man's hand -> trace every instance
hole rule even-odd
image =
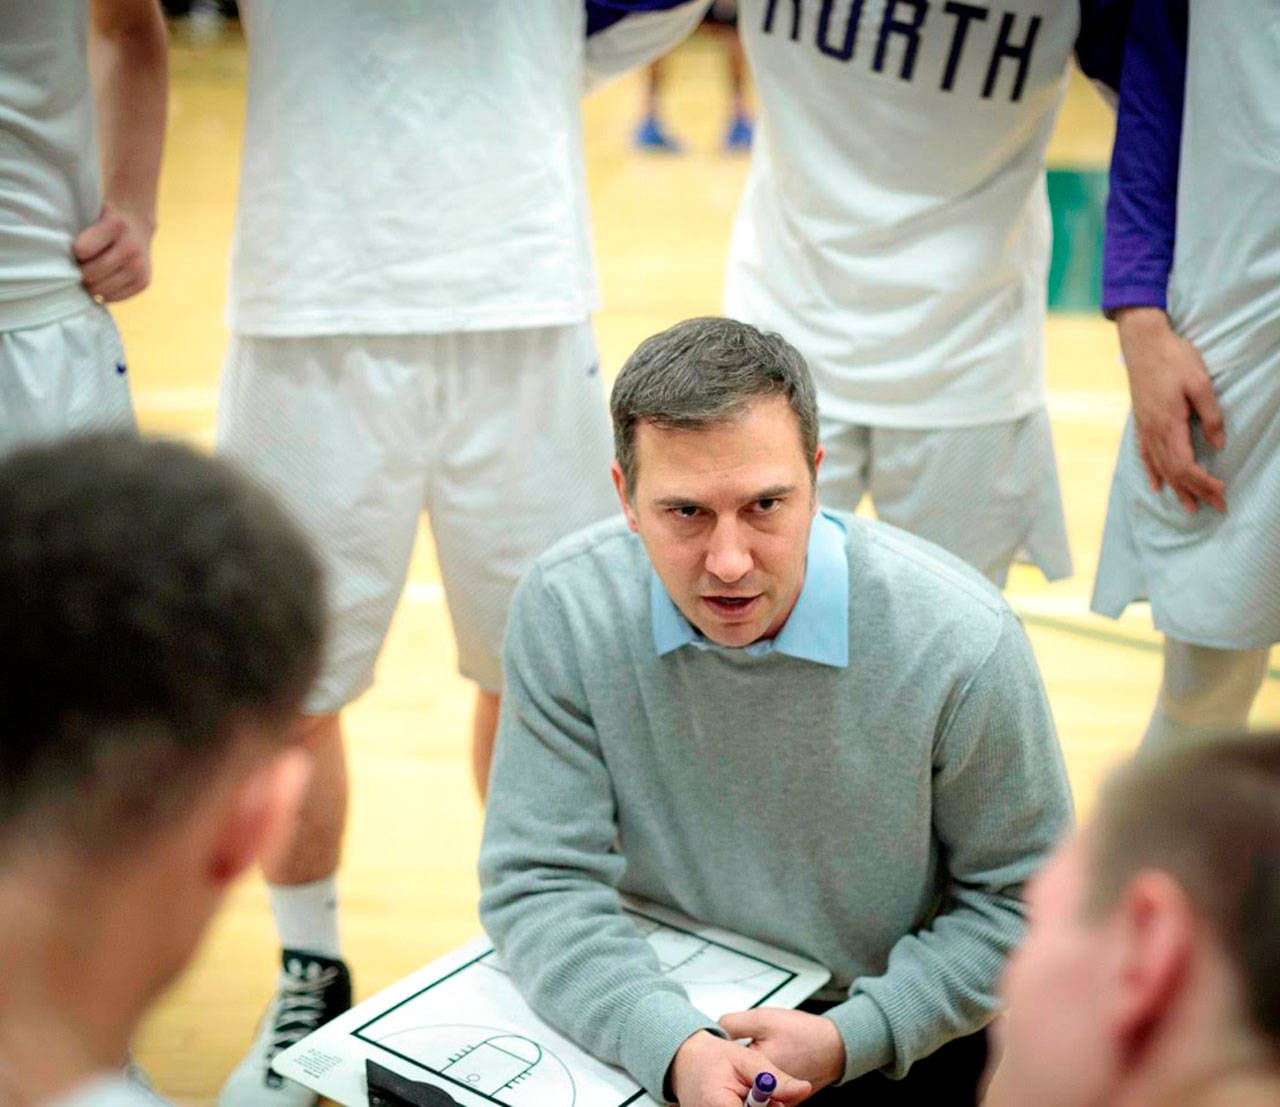
[[[1192,447],[1190,423],[1193,414],[1199,418],[1210,447],[1220,450],[1225,443],[1223,422],[1210,378],[1195,347],[1174,332],[1164,311],[1151,307],[1129,307],[1115,312],[1129,380],[1139,452],[1152,490],[1156,492],[1167,482],[1187,512],[1194,513],[1200,500],[1225,512],[1225,484],[1196,463]]]
[[[151,278],[150,247],[152,228],[113,205],[106,202],[98,219],[80,232],[73,242],[73,252],[81,271],[83,283],[90,294],[109,302],[121,301],[147,288]]]
[[[814,1090],[808,1082],[791,1077],[760,1051],[734,1044],[705,1031],[697,1031],[681,1045],[671,1064],[670,1077],[671,1089],[681,1107],[741,1107],[756,1076],[763,1071],[770,1071],[777,1078],[777,1087],[772,1097],[773,1102],[792,1107],[808,1097]]]
[[[814,1092],[839,1081],[844,1073],[846,1060],[844,1044],[838,1029],[832,1021],[824,1017],[796,1010],[777,1008],[758,1008],[724,1016],[719,1023],[732,1038],[752,1038],[750,1050],[762,1053],[770,1060],[811,1085]]]

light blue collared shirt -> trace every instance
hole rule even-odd
[[[753,657],[775,652],[838,668],[846,667],[849,659],[849,572],[845,527],[834,517],[820,510],[811,524],[804,581],[797,602],[779,633],[772,639],[762,639],[743,647],[726,647],[710,641],[685,618],[668,595],[657,573],[651,570],[651,621],[655,648],[659,657],[688,644],[700,649],[742,650]]]

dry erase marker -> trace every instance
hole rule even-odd
[[[761,1072],[755,1079],[753,1085],[744,1101],[744,1107],[767,1107],[776,1088],[777,1081],[774,1075],[768,1072]]]

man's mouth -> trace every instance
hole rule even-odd
[[[709,595],[702,597],[704,603],[721,618],[741,618],[753,611],[754,607],[760,599],[760,594],[748,596]]]

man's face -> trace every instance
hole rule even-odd
[[[756,400],[738,417],[697,430],[668,430],[646,423],[637,427],[635,445],[637,477],[629,500],[617,464],[613,473],[630,527],[640,534],[655,570],[679,611],[707,638],[722,645],[741,646],[778,633],[790,612],[803,584],[809,529],[817,504],[796,416],[783,396]]]
[[[1117,1060],[1106,1016],[1110,944],[1106,924],[1087,921],[1082,912],[1085,889],[1084,850],[1077,840],[1062,846],[1030,886],[1027,895],[1028,922],[1026,936],[1006,966],[1000,989],[1009,1009],[996,1030],[1003,1054],[984,1107],[1091,1107],[1105,1103]]]

